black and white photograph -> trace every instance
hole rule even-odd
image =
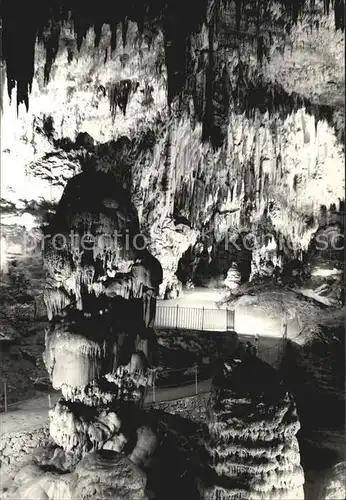
[[[135,0],[2,0],[0,10],[0,190],[0,500],[346,500],[345,342],[345,0]]]

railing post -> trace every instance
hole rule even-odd
[[[176,330],[178,327],[178,318],[179,306],[177,303],[176,310]]]
[[[255,353],[256,357],[258,357],[259,349],[259,336],[256,332],[255,339]]]
[[[203,305],[202,310],[202,322],[201,329],[203,332],[204,328],[204,314],[205,310]]]
[[[281,350],[282,352],[280,353],[281,355],[282,356],[285,350],[287,339],[287,321],[285,321],[284,326],[284,330],[282,343]]]
[[[153,378],[152,395],[152,399],[154,404],[156,401],[156,389],[155,385],[156,379],[155,381],[156,377],[156,371],[154,368],[153,373]]]
[[[50,410],[52,406],[51,401],[51,396],[52,395],[48,394],[48,405]]]
[[[7,384],[5,380],[4,382],[4,407],[6,414],[8,410],[7,399]]]
[[[229,331],[234,331],[235,327],[234,312],[234,310],[229,308],[229,306],[227,306],[226,311],[226,330]]]

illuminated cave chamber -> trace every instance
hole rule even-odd
[[[15,168],[15,178],[43,182],[31,184],[61,199],[46,234],[44,259],[48,273],[45,301],[51,324],[46,336],[45,363],[54,388],[61,389],[63,397],[50,412],[50,432],[56,446],[17,477],[12,498],[86,498],[112,495],[116,483],[118,496],[125,496],[121,472],[133,481],[132,499],[143,498],[146,481],[142,468],[158,443],[155,430],[139,421],[128,430],[148,379],[148,368],[155,364],[156,346],[152,329],[157,297],[174,298],[181,292],[181,283],[223,286],[233,290],[258,276],[294,275],[311,256],[318,233],[339,222],[343,198],[344,136],[338,54],[344,31],[344,1],[309,2],[195,1],[187,10],[182,2],[157,0],[87,5],[71,2],[51,3],[34,0],[19,7],[15,1],[5,0],[3,27],[4,64],[0,75],[9,90],[2,95],[3,124],[3,169],[8,172]],[[233,437],[222,419],[230,407],[240,414],[239,452],[255,459],[262,450],[268,462],[256,468],[252,485],[241,475],[242,485],[215,480],[208,494],[211,499],[220,486],[225,490],[252,489],[254,499],[272,487],[282,488],[282,499],[288,490],[283,487],[280,474],[273,473],[271,434],[278,441],[281,472],[286,474],[287,456],[293,457],[295,470],[289,477],[300,499],[302,479],[295,439],[298,423],[289,396],[280,393],[274,410],[265,399],[264,409],[272,411],[271,432],[263,430],[264,445],[245,427],[252,396],[230,394],[212,408],[221,437],[210,424],[211,453],[224,455],[223,465],[213,464],[227,476],[235,462],[242,471],[251,465],[235,461],[232,446],[229,455],[221,443]],[[237,242],[249,232],[258,238],[251,250],[224,248],[228,235]],[[149,248],[141,250],[133,244],[134,237],[143,231]],[[324,55],[314,74],[311,70],[310,52]],[[256,474],[268,473],[268,480],[258,487]],[[312,272],[320,276],[322,272],[316,254]],[[55,468],[70,472],[60,478],[48,471]],[[293,444],[288,446],[281,431],[289,433]],[[292,418],[292,424],[280,420],[283,414]],[[98,486],[91,484],[97,469]],[[109,458],[108,451],[124,453]],[[272,238],[261,238],[271,232]]]

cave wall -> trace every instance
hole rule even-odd
[[[291,258],[300,257],[318,228],[321,203],[328,207],[344,197],[344,166],[343,126],[339,111],[344,105],[344,93],[341,89],[343,63],[337,46],[344,38],[339,1],[333,11],[317,1],[312,5],[301,3],[292,13],[275,1],[258,12],[249,1],[241,7],[236,2],[209,2],[206,13],[190,26],[191,19],[183,23],[184,48],[172,31],[179,18],[171,5],[164,17],[141,26],[141,22],[110,23],[95,27],[87,23],[81,31],[76,19],[46,26],[36,39],[32,85],[27,99],[17,84],[17,95],[3,91],[1,131],[2,143],[2,192],[14,215],[24,213],[33,200],[57,202],[68,179],[82,170],[90,167],[113,172],[119,181],[130,193],[139,215],[141,230],[148,239],[150,252],[160,260],[165,272],[161,294],[179,285],[175,274],[180,256],[203,237],[213,248],[226,237],[249,231],[260,236],[269,231],[275,233],[274,253],[287,252]],[[7,50],[1,77],[10,89],[15,80],[15,73]],[[258,255],[267,251],[259,241],[253,252],[253,269],[258,265]],[[306,77],[313,66],[315,78]],[[11,221],[25,225],[24,221],[12,217]],[[287,76],[296,67],[295,79]]]

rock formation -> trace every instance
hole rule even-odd
[[[147,500],[148,498],[144,492],[146,484],[146,475],[133,461],[120,454],[113,454],[109,457],[98,454],[89,454],[79,463],[76,469],[76,486],[73,498],[77,499],[94,498],[115,498],[132,500]]]
[[[205,500],[228,499],[270,500],[287,499],[304,499],[304,476],[300,461],[299,447],[296,435],[300,427],[294,401],[281,382],[275,369],[251,355],[244,355],[243,360],[233,359],[224,363],[214,381],[211,395],[208,405],[208,425],[209,433],[206,439],[206,448],[212,473],[207,481],[201,495]]]
[[[232,292],[236,290],[239,286],[241,281],[241,275],[235,263],[234,262],[228,271],[227,276],[225,282],[226,287]]]
[[[146,465],[157,445],[157,436],[151,427],[142,422],[136,430],[122,413],[122,402],[136,413],[136,405],[143,402],[145,388],[149,381],[149,369],[155,361],[156,349],[155,335],[151,327],[155,317],[155,301],[162,279],[162,271],[159,262],[141,245],[136,245],[135,240],[140,238],[138,220],[135,211],[112,175],[101,172],[88,171],[75,176],[67,185],[54,217],[47,230],[44,257],[48,273],[45,301],[52,325],[46,334],[45,364],[54,388],[62,390],[62,397],[49,412],[51,436],[63,455],[62,464],[66,463],[67,457],[72,456],[74,464],[85,457],[71,476],[61,477],[44,473],[41,455],[14,479],[16,498],[75,498],[112,494],[145,500],[146,475],[139,468]],[[96,452],[101,450],[111,453],[109,460]],[[52,459],[56,466],[55,449]]]
[[[346,469],[346,462],[340,462],[334,466],[327,476],[321,489],[320,496],[320,500],[337,500],[345,498],[346,494],[346,481],[345,477]]]
[[[144,389],[148,381],[148,369],[155,355],[155,335],[151,329],[155,315],[155,300],[162,277],[161,266],[142,245],[136,245],[136,240],[141,237],[135,211],[112,175],[99,172],[86,171],[76,176],[67,185],[55,215],[47,230],[45,254],[45,261],[48,272],[48,284],[45,293],[45,299],[50,319],[54,319],[46,337],[45,363],[55,389],[61,389],[64,398],[50,413],[51,433],[56,442],[66,450],[81,453],[100,448],[120,430],[120,423],[115,413],[110,413],[107,407],[117,399],[141,401],[144,396]],[[118,446],[121,450],[126,441],[119,437]]]
[[[140,4],[120,10],[92,8],[86,19],[75,4],[68,18],[68,8],[44,11],[20,29],[16,11],[8,1],[4,23],[4,64],[2,77],[11,94],[3,93],[2,180],[4,189],[18,211],[19,200],[58,199],[67,181],[91,161],[101,170],[112,171],[122,185],[128,189],[138,212],[141,229],[148,238],[150,251],[162,263],[164,276],[160,291],[162,297],[179,293],[179,284],[175,275],[179,259],[190,246],[197,256],[197,246],[206,236],[214,250],[222,240],[239,236],[243,231],[254,233],[256,240],[252,254],[252,275],[261,274],[261,258],[281,267],[291,259],[301,259],[322,222],[321,205],[330,213],[344,197],[344,163],[342,110],[344,106],[344,61],[339,47],[344,43],[344,23],[343,2],[334,2],[334,9],[326,2],[271,2],[265,9],[252,2],[196,2],[195,16],[181,15],[179,3],[152,1],[145,11]],[[26,51],[11,51],[10,46],[19,30],[25,40]],[[35,0],[29,5],[33,14],[40,4]],[[10,176],[15,170],[18,182],[14,186]],[[268,232],[272,234],[270,246],[263,236]],[[263,262],[264,274],[272,271]],[[29,179],[31,195],[26,188]]]
[[[47,470],[35,463],[26,465],[15,477],[13,482],[15,486],[7,493],[6,498],[45,500],[49,499],[72,500],[83,500],[87,498],[109,498],[143,500],[148,500],[145,490],[147,480],[146,475],[135,463],[123,454],[105,451],[97,453],[95,452],[87,454],[78,464],[74,473],[67,472],[58,474],[53,468],[55,464],[51,461]]]

